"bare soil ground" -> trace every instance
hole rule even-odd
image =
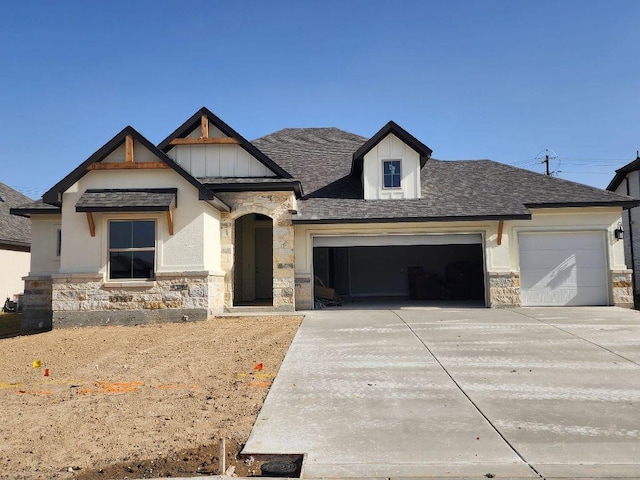
[[[264,399],[302,318],[282,315],[259,317],[224,317],[202,322],[131,326],[88,327],[56,330],[42,334],[0,339],[0,401],[2,408],[0,427],[0,478],[26,479],[57,478],[95,479],[187,476],[218,472],[218,441],[227,438],[227,466],[234,465],[238,475],[260,474],[258,463],[237,459],[236,454],[247,439]]]

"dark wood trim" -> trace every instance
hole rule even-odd
[[[87,211],[86,214],[87,219],[91,236],[91,237],[95,237],[95,225],[92,212]]]
[[[145,169],[169,169],[169,166],[162,162],[137,162],[133,163],[129,162],[124,163],[120,162],[116,163],[101,163],[103,162],[90,165],[87,170],[91,171],[96,170],[122,170]]]
[[[174,233],[173,214],[171,209],[168,209],[166,213],[167,218],[168,228],[169,235],[173,235]]]
[[[208,119],[206,115],[202,115],[201,118],[201,138],[205,139],[209,137],[209,124]]]
[[[134,144],[133,137],[130,135],[126,135],[125,140],[125,162],[129,164],[133,163],[134,161]]]

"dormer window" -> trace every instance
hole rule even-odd
[[[383,188],[401,188],[401,160],[384,160],[383,163]]]

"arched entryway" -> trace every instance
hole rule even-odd
[[[234,306],[253,305],[273,305],[273,220],[265,215],[254,213],[239,217],[235,221],[234,264]]]

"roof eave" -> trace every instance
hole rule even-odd
[[[11,251],[30,252],[31,242],[26,242],[7,239],[0,239],[0,249],[11,250]],[[8,248],[2,248],[6,246]]]
[[[291,190],[296,194],[296,198],[301,198],[303,194],[302,187],[300,181],[294,181],[290,182],[268,183],[245,183],[223,184],[205,184],[211,191],[216,193],[231,192],[256,191],[286,191]]]
[[[619,186],[622,182],[626,175],[621,173],[618,172],[620,171],[616,171],[616,174],[609,184],[606,188],[606,190],[614,192]]]
[[[529,213],[525,214],[499,215],[456,216],[413,217],[391,218],[359,218],[337,219],[299,219],[293,218],[292,223],[297,224],[339,224],[352,223],[356,224],[369,223],[404,223],[427,222],[460,221],[460,222],[473,221],[484,221],[489,220],[493,221],[506,220],[530,220],[533,216]]]
[[[538,203],[527,203],[524,205],[528,208],[574,208],[597,207],[621,207],[624,209],[628,209],[640,205],[640,199],[636,200],[605,201],[579,202],[560,202]]]
[[[221,212],[229,213],[231,210],[231,206],[228,205],[228,204],[218,197],[214,196],[213,199],[207,200],[205,201]]]
[[[11,208],[9,212],[12,215],[18,216],[26,218],[30,218],[31,215],[41,214],[48,215],[52,214],[57,215],[61,214],[61,208],[51,209],[24,208],[16,208]]]

